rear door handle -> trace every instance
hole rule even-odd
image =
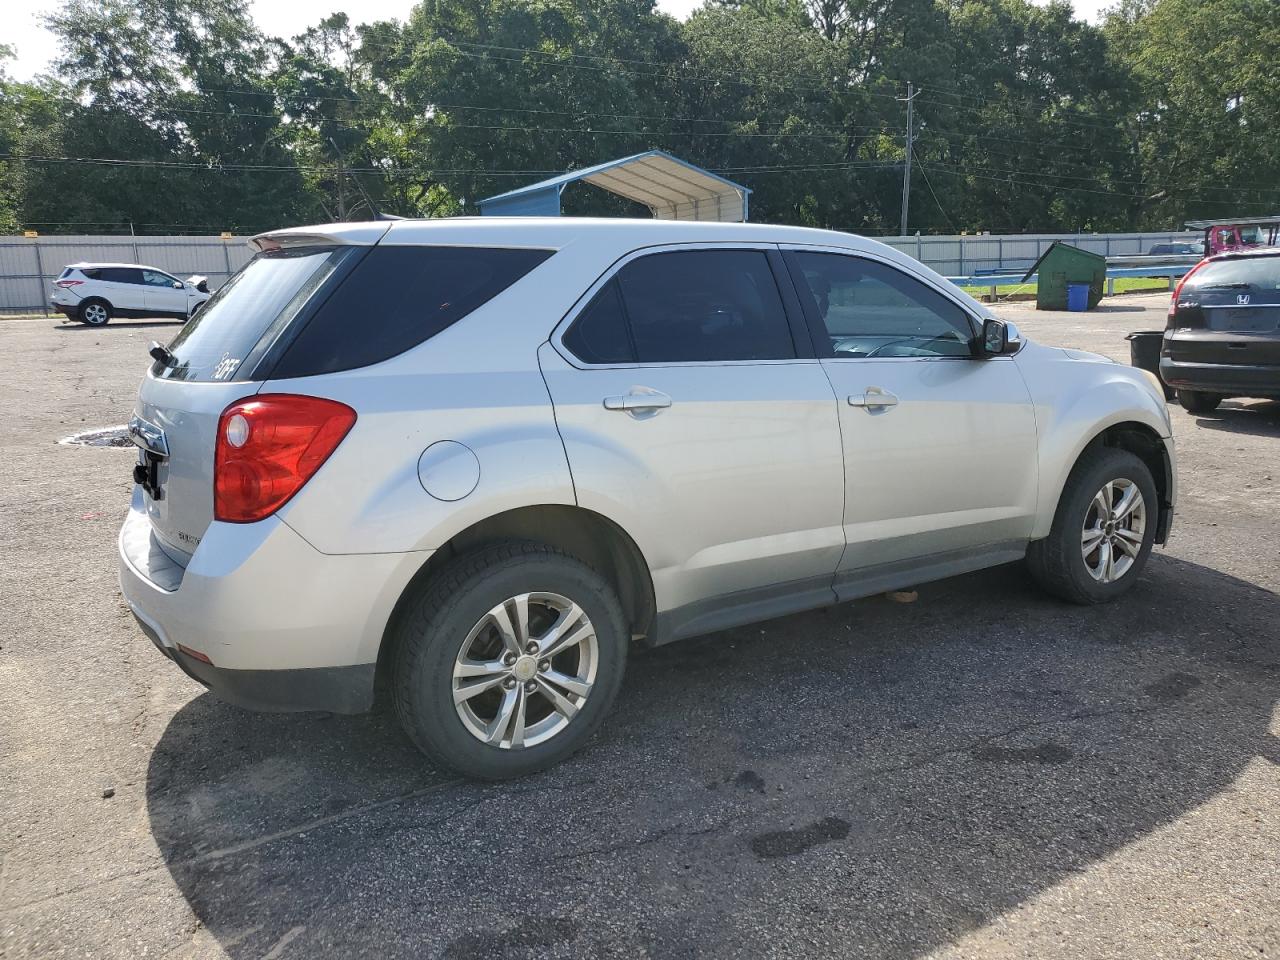
[[[852,406],[870,409],[883,409],[895,407],[898,403],[898,398],[894,395],[877,387],[869,387],[864,394],[856,394],[848,396],[848,403]]]
[[[652,415],[673,405],[671,397],[658,391],[647,388],[635,388],[626,395],[606,397],[603,401],[604,409],[623,411],[633,415]]]

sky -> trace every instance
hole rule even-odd
[[[359,6],[358,22],[404,18],[415,0],[361,0],[357,5],[348,0],[251,0],[254,17],[263,31],[270,35],[291,37],[333,12]],[[10,12],[5,17],[5,25],[0,31],[0,43],[16,47],[17,59],[9,64],[8,73],[16,79],[28,79],[48,69],[47,65],[56,53],[56,45],[51,34],[40,25],[38,17],[58,5],[57,0],[7,0],[5,6]],[[659,9],[682,19],[701,4],[702,0],[656,0]],[[1115,0],[1073,0],[1076,14],[1096,22],[1102,7],[1111,5]]]

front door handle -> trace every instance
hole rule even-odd
[[[635,417],[655,414],[661,410],[671,407],[672,403],[671,397],[658,391],[647,388],[635,388],[626,395],[605,397],[603,401],[604,409],[611,410],[624,411]]]
[[[856,394],[848,396],[848,403],[852,406],[865,408],[872,410],[885,409],[895,407],[898,403],[898,397],[875,386],[867,388],[866,392],[862,394]]]

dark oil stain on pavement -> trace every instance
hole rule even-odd
[[[1013,748],[990,745],[974,748],[969,754],[976,760],[992,762],[1016,762],[1046,764],[1057,764],[1066,762],[1074,757],[1074,752],[1061,744],[1047,742],[1037,746]]]
[[[762,794],[765,789],[765,782],[763,778],[753,770],[747,769],[739,773],[734,781],[735,785],[740,788],[757,792]]]
[[[535,956],[559,944],[573,940],[578,932],[578,924],[570,918],[558,917],[525,917],[514,927],[504,930],[491,930],[472,932],[457,938],[448,945],[444,955],[455,960],[489,960],[516,955]]]
[[[1171,702],[1182,698],[1201,684],[1201,680],[1193,675],[1179,672],[1174,672],[1144,687],[1144,692],[1155,699],[1165,702]]]
[[[766,859],[797,855],[821,844],[846,839],[850,830],[850,823],[840,818],[829,816],[807,826],[792,830],[776,831],[759,834],[751,839],[750,846],[759,858]]]

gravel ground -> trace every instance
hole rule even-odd
[[[615,717],[589,748],[556,770],[505,786],[464,783],[422,761],[385,713],[355,718],[253,715],[220,704],[153,651],[125,611],[116,586],[114,538],[130,492],[130,450],[57,445],[61,436],[126,420],[150,338],[168,339],[172,325],[119,323],[97,330],[40,319],[0,321],[0,400],[8,410],[0,469],[0,955],[7,957],[818,957],[1239,958],[1280,953],[1280,732],[1278,403],[1229,402],[1211,417],[1175,412],[1183,490],[1173,537],[1126,599],[1098,610],[1064,606],[1039,595],[1017,564],[922,587],[914,604],[876,598],[635,654]],[[1021,304],[998,308],[1037,340],[1127,357],[1126,331],[1161,328],[1167,295],[1113,299],[1091,315],[1038,314]]]

